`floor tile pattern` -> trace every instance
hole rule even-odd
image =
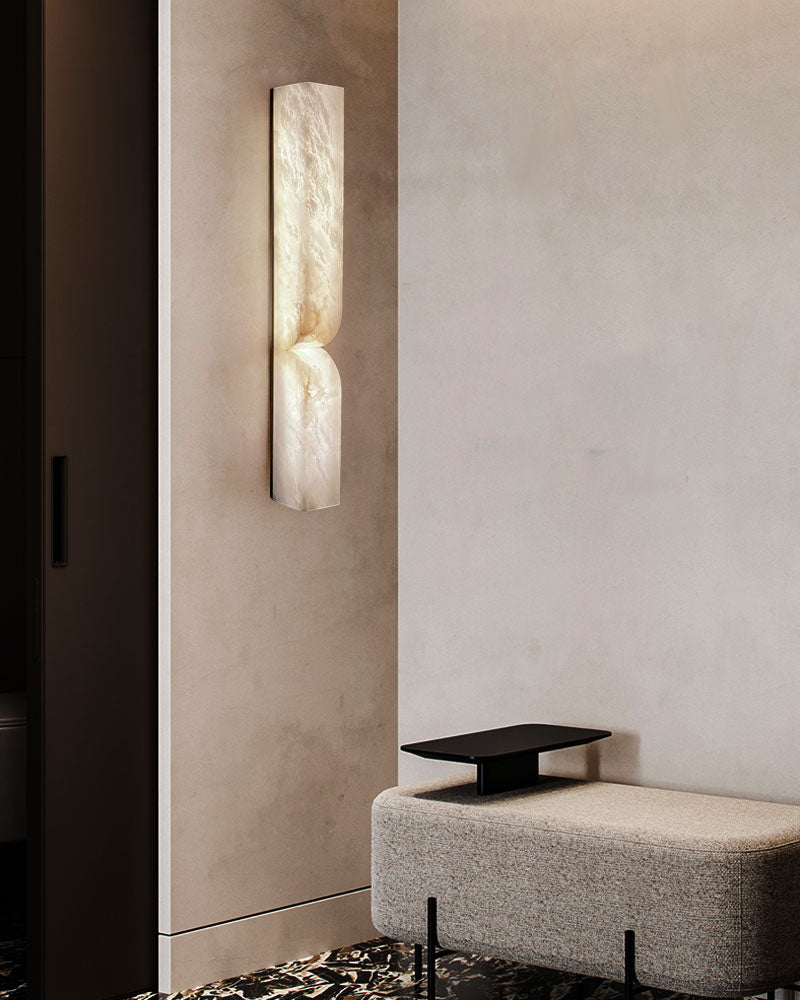
[[[413,982],[413,948],[383,937],[306,960],[264,970],[173,996],[170,1000],[269,1000],[300,1000],[396,1000],[424,997],[424,990]],[[443,1000],[619,1000],[622,991],[619,984],[543,969],[519,965],[497,959],[480,958],[450,953],[437,960],[438,996]],[[643,989],[636,1000],[685,1000],[680,995]],[[135,1000],[165,1000],[162,994],[144,994]]]
[[[413,951],[411,947],[383,938],[341,949],[308,959],[241,976],[194,990],[172,995],[169,1000],[335,1000],[397,1000],[424,997],[424,990],[412,981]],[[438,959],[438,995],[441,1000],[621,1000],[621,986],[608,981],[515,964],[501,960],[451,954]],[[8,927],[0,926],[0,999],[5,1000],[25,1000],[23,943],[18,938],[2,942],[9,937]],[[681,995],[642,988],[636,1000],[687,1000]],[[132,1000],[168,1000],[164,994],[146,993]]]
[[[25,946],[22,937],[22,919],[15,915],[0,915],[0,997],[4,1000],[23,1000],[27,995],[25,984]]]

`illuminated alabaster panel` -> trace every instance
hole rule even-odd
[[[271,496],[278,502],[304,511],[338,505],[340,497],[341,431],[341,383],[335,363],[324,348],[338,332],[342,314],[343,153],[343,88],[313,83],[301,83],[273,89],[272,128],[273,246],[273,363]]]

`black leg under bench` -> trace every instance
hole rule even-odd
[[[436,954],[449,954],[439,948],[437,920],[437,897],[427,897],[427,937],[426,944],[427,970],[427,1000],[436,1000]],[[625,970],[624,993],[624,1000],[632,1000],[637,987],[641,986],[636,977],[635,946],[635,931],[626,929],[624,936],[624,966]],[[422,959],[422,945],[414,944],[414,979],[418,983],[423,979]],[[774,993],[769,999],[774,1000]]]

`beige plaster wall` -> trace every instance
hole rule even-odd
[[[800,802],[800,742],[797,737],[800,645],[800,182],[800,6],[793,0],[496,0],[400,0],[400,737],[407,740],[526,720],[608,727],[618,735],[592,752],[587,771],[621,780]],[[554,754],[542,767],[585,774],[585,753]],[[405,758],[402,777],[450,772],[450,767]]]
[[[185,936],[207,927],[361,889],[369,885],[369,806],[373,796],[396,779],[396,6],[391,0],[164,0],[161,11],[162,221],[162,559],[161,988],[171,990],[353,940],[355,924],[369,937],[368,892],[342,897],[341,908],[327,904],[307,920],[286,912],[269,920],[269,935],[261,936],[242,924],[224,924],[224,960],[209,962],[207,946]],[[341,330],[329,348],[343,382],[342,503],[337,509],[303,513],[281,507],[268,498],[268,124],[270,87],[305,80],[340,85],[345,91],[344,309]]]

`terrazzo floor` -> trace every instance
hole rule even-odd
[[[293,1000],[298,997],[313,1000],[398,1000],[404,998],[424,998],[424,989],[412,982],[413,948],[382,937],[308,959],[260,971],[171,996],[188,1000],[220,1000],[226,998],[249,1000]],[[622,988],[616,983],[514,964],[500,960],[449,954],[438,959],[438,997],[442,1000],[619,1000]],[[13,938],[12,927],[0,925],[0,999],[5,1000],[26,1000],[27,992],[24,981],[24,946],[19,937]],[[687,1000],[682,995],[646,989],[637,992],[637,1000]],[[166,994],[145,993],[132,1000],[166,1000]]]
[[[25,946],[21,936],[23,923],[20,915],[0,914],[0,997],[4,1000],[23,1000],[27,995],[25,984]]]

